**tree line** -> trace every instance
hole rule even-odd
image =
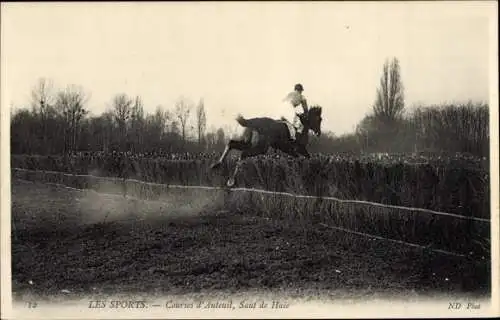
[[[469,101],[460,103],[444,103],[437,105],[421,105],[408,109],[405,105],[404,89],[399,61],[396,57],[384,63],[374,102],[370,110],[358,124],[354,132],[337,137],[331,134],[313,141],[313,149],[330,152],[363,153],[383,152],[394,153],[426,152],[433,153],[464,153],[484,157],[489,155],[489,107],[487,103]]]
[[[116,94],[111,100],[111,108],[99,115],[91,115],[86,108],[91,95],[81,87],[72,84],[62,89],[55,89],[51,81],[43,78],[38,80],[31,93],[31,100],[28,106],[11,112],[11,153],[16,154],[59,154],[78,151],[127,151],[138,153],[220,152],[226,142],[228,134],[223,128],[213,128],[207,131],[207,112],[202,98],[196,104],[190,98],[180,97],[170,109],[159,106],[151,113],[146,112],[140,95],[133,97],[124,93]],[[310,151],[326,153],[417,152],[421,151],[436,152],[454,152],[468,153],[478,156],[487,156],[489,152],[489,110],[487,104],[468,102],[416,107],[411,110],[405,108],[404,91],[398,58],[384,62],[379,86],[376,91],[374,103],[353,132],[339,136],[327,131],[319,138],[311,140]]]
[[[58,154],[77,151],[130,151],[134,153],[202,151],[222,147],[225,142],[225,133],[223,129],[207,131],[206,124],[207,118],[203,98],[196,105],[187,97],[180,97],[173,108],[168,109],[158,105],[153,113],[145,112],[141,96],[132,97],[124,93],[116,94],[111,100],[111,108],[99,115],[91,115],[86,108],[89,96],[80,86],[70,85],[63,89],[55,90],[50,80],[41,78],[32,90],[30,105],[11,113],[11,152],[19,154]],[[193,130],[196,138],[192,137]]]

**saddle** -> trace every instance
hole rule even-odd
[[[297,128],[285,118],[283,117],[281,117],[281,119],[277,121],[283,123],[287,126],[287,127],[289,131],[290,137],[291,140],[294,141],[296,140],[296,136],[300,133],[298,129],[299,128]]]

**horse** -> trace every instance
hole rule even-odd
[[[243,133],[239,139],[231,139],[226,145],[220,159],[211,166],[212,169],[219,167],[225,159],[228,153],[233,149],[240,150],[241,153],[235,169],[232,175],[227,182],[227,187],[232,187],[235,183],[235,178],[240,168],[242,160],[251,157],[267,153],[270,147],[280,150],[296,158],[301,155],[307,158],[311,157],[306,147],[309,141],[309,130],[312,130],[318,137],[321,135],[322,109],[319,105],[310,108],[306,114],[299,116],[301,122],[303,126],[303,130],[296,134],[296,140],[291,140],[290,132],[285,119],[276,120],[268,117],[262,117],[247,119],[240,115],[235,119],[241,126],[245,128]]]

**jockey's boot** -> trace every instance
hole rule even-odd
[[[296,142],[297,132],[297,127],[296,129],[293,125],[292,127],[292,131],[290,133],[290,137],[289,141],[290,143],[294,143]]]
[[[282,121],[285,123],[288,128],[289,134],[289,142],[294,143],[296,139],[296,134],[297,130],[290,121],[289,121],[283,117],[282,116]]]

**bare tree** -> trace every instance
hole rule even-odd
[[[123,151],[125,148],[125,144],[127,133],[127,124],[130,118],[132,110],[131,106],[133,102],[126,94],[122,93],[117,95],[113,99],[113,108],[115,120],[118,125],[119,133],[120,149]]]
[[[131,113],[131,107],[133,102],[127,95],[122,93],[117,95],[113,98],[113,105],[114,115],[115,119],[119,126],[125,126],[130,117]]]
[[[181,131],[179,127],[179,122],[174,120],[173,119],[170,123],[169,128],[169,132],[173,134],[177,134],[177,135],[181,136]]]
[[[132,108],[131,115],[131,119],[134,121],[139,121],[144,119],[144,110],[142,100],[140,96],[136,96],[135,101],[134,99],[134,104]]]
[[[102,151],[109,151],[110,146],[114,140],[114,134],[115,130],[114,121],[115,116],[113,111],[109,110],[108,110],[101,115],[102,120],[101,121],[103,137],[103,146]]]
[[[200,146],[202,145],[202,141],[204,137],[206,128],[206,116],[203,99],[200,99],[200,101],[197,107],[196,118],[197,122],[196,124],[197,126],[198,142]]]
[[[363,151],[368,151],[370,146],[374,143],[370,142],[374,138],[376,138],[376,133],[378,130],[378,122],[376,117],[372,114],[367,114],[360,122],[356,127],[355,131],[360,145]]]
[[[31,94],[31,103],[33,114],[39,118],[39,127],[37,131],[39,141],[45,146],[45,149],[52,149],[49,145],[49,118],[55,116],[54,102],[56,97],[55,98],[53,83],[51,80],[44,78],[40,78],[32,89]]]
[[[205,138],[206,140],[206,144],[205,149],[208,150],[214,148],[216,145],[216,138],[215,129],[212,131],[207,133]]]
[[[78,144],[77,142],[79,135],[81,121],[89,112],[83,107],[88,102],[89,97],[80,86],[70,85],[57,93],[56,107],[66,124],[65,137],[65,142],[66,150],[75,150]]]
[[[187,122],[189,118],[191,111],[193,107],[192,103],[185,98],[181,96],[176,103],[175,108],[175,113],[181,127],[181,134],[183,143],[187,142],[186,141],[186,136]]]
[[[404,110],[404,88],[401,80],[399,60],[394,57],[390,64],[386,61],[383,67],[383,73],[380,82],[380,86],[377,90],[377,94],[375,102],[373,106],[374,115],[384,123],[389,123],[401,117]]]
[[[153,127],[155,128],[158,139],[161,139],[167,128],[167,122],[169,118],[170,117],[168,112],[164,110],[162,106],[157,106],[152,118],[153,122]]]
[[[222,146],[226,143],[225,139],[226,135],[223,128],[218,128],[216,132],[216,142],[218,146]]]
[[[131,111],[131,132],[132,136],[130,140],[135,150],[143,149],[143,142],[145,122],[144,114],[144,110],[142,100],[138,95],[135,99],[134,104]]]
[[[32,89],[31,94],[32,99],[31,104],[34,109],[43,114],[47,107],[54,105],[54,101],[55,99],[53,83],[50,79],[40,78]]]

